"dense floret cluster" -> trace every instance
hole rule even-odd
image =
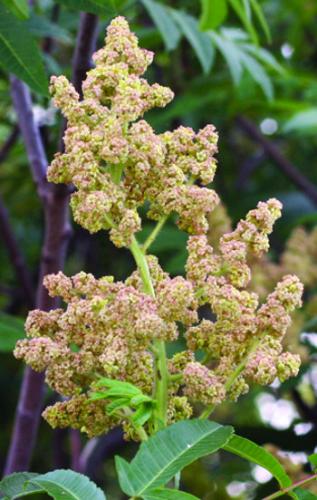
[[[181,127],[174,131],[158,135],[146,121],[141,119],[144,113],[154,107],[163,107],[173,99],[172,90],[157,84],[151,85],[141,76],[153,59],[153,53],[138,47],[138,40],[130,31],[127,23],[121,16],[109,25],[105,46],[93,56],[97,67],[89,71],[83,86],[83,100],[79,101],[79,95],[64,76],[51,78],[51,91],[55,105],[61,109],[68,121],[65,137],[65,153],[58,153],[48,170],[48,179],[53,182],[73,183],[77,190],[72,196],[71,203],[75,220],[92,233],[104,229],[110,229],[112,241],[118,246],[128,246],[134,233],[140,230],[141,221],[136,209],[147,200],[152,203],[148,216],[156,220],[173,212],[179,213],[179,227],[192,232],[203,231],[207,228],[206,214],[211,211],[218,201],[216,193],[209,189],[192,185],[193,179],[199,179],[202,184],[209,184],[213,179],[216,167],[214,155],[217,150],[217,135],[213,126],[209,125],[196,134],[191,128]]]
[[[114,282],[111,276],[98,279],[82,272],[70,278],[61,273],[47,276],[44,283],[51,296],[60,296],[67,307],[47,312],[31,311],[26,322],[27,339],[18,342],[14,353],[37,371],[46,370],[46,382],[65,399],[46,409],[43,415],[52,426],[79,428],[90,436],[101,434],[121,422],[125,427],[127,436],[135,438],[131,426],[131,412],[106,413],[107,400],[90,400],[91,388],[99,377],[106,377],[134,384],[147,396],[152,396],[168,424],[191,416],[197,403],[211,407],[246,392],[250,383],[270,384],[277,376],[283,381],[298,372],[300,357],[283,351],[282,341],[290,322],[290,313],[301,304],[302,286],[297,277],[289,275],[282,278],[272,293],[259,305],[259,295],[248,290],[251,274],[248,258],[261,255],[269,249],[268,237],[276,220],[281,214],[281,204],[274,199],[259,203],[233,231],[227,231],[213,248],[208,242],[208,215],[218,203],[218,195],[207,186],[213,179],[216,166],[217,134],[210,124],[197,133],[185,126],[158,136],[141,116],[155,106],[164,106],[174,97],[170,90],[157,84],[151,85],[141,77],[152,60],[153,54],[140,48],[125,19],[119,17],[109,25],[105,47],[95,54],[96,68],[89,71],[83,86],[83,100],[64,77],[53,78],[51,88],[55,103],[69,120],[65,136],[65,153],[57,155],[49,168],[48,177],[51,182],[72,183],[76,189],[71,202],[75,220],[91,232],[108,229],[115,246],[128,246],[136,259],[137,270],[123,282]],[[142,224],[137,209],[146,202],[149,209],[146,215],[160,224],[172,213],[177,213],[179,227],[189,232],[186,276],[170,277],[160,266],[155,256],[145,254],[135,237]],[[183,332],[187,344],[185,349],[166,361],[164,343],[176,340]],[[210,319],[200,319],[200,306],[208,307]],[[155,427],[150,417],[144,426],[149,433]],[[201,361],[197,360],[197,351],[205,353]]]

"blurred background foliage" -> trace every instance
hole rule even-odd
[[[317,447],[317,332],[317,309],[314,305],[317,280],[317,239],[312,232],[317,222],[317,43],[316,36],[317,2],[312,0],[167,0],[36,0],[0,0],[0,217],[1,221],[0,272],[0,377],[1,404],[0,463],[4,464],[23,367],[11,355],[15,339],[23,334],[23,320],[33,300],[22,292],[6,243],[4,220],[9,221],[35,289],[43,237],[43,213],[30,172],[25,149],[18,130],[10,95],[9,71],[28,83],[33,93],[34,115],[39,124],[49,161],[58,148],[62,119],[52,106],[47,95],[48,78],[52,73],[70,76],[73,50],[81,11],[99,15],[98,47],[102,45],[105,29],[111,18],[118,14],[126,16],[144,48],[155,51],[156,57],[147,74],[148,79],[170,86],[177,96],[166,109],[150,112],[147,118],[158,132],[184,124],[197,129],[208,123],[215,124],[220,134],[218,164],[215,186],[227,210],[211,218],[210,239],[228,228],[229,218],[233,225],[261,200],[277,196],[284,204],[283,218],[275,226],[269,259],[278,269],[308,274],[304,309],[295,320],[288,342],[303,355],[303,365],[298,377],[284,384],[254,389],[235,404],[223,405],[214,416],[216,420],[234,425],[238,433],[260,444],[270,445],[285,463],[294,479],[305,477],[307,457]],[[85,472],[107,489],[109,498],[121,499],[116,483],[112,457],[117,451],[132,455],[134,447],[123,443],[119,429],[95,443],[78,442],[78,434],[65,431],[53,431],[42,421],[31,470],[40,472],[56,467],[75,466],[71,452],[79,445],[84,449],[86,464]],[[272,486],[270,478],[263,470],[224,453],[195,464],[184,471],[182,478],[184,489],[204,499],[263,498]],[[115,249],[103,234],[91,235],[74,224],[66,265],[66,273],[73,274],[83,269],[98,276],[112,273],[118,280],[126,277],[134,267],[127,252]],[[184,272],[186,236],[170,220],[151,249],[158,255],[162,266],[173,275]],[[293,232],[300,225],[307,230],[295,249],[295,257],[285,269],[282,255]],[[274,287],[274,277],[266,263],[254,263],[254,288],[265,281],[265,292]],[[153,226],[145,220],[140,239],[145,238]],[[47,401],[55,396],[48,392]]]

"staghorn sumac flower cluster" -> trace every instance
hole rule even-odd
[[[51,90],[55,103],[69,120],[65,136],[65,153],[57,155],[48,170],[48,179],[53,182],[72,183],[76,189],[71,201],[75,220],[89,231],[109,230],[114,245],[129,247],[138,267],[124,282],[115,282],[112,277],[95,278],[82,272],[72,277],[61,274],[46,276],[44,283],[50,295],[62,297],[65,308],[44,312],[37,310],[30,312],[26,324],[27,339],[17,342],[15,354],[37,371],[46,370],[46,382],[65,399],[46,409],[42,415],[54,427],[75,427],[91,436],[100,435],[118,424],[123,424],[127,437],[137,439],[140,434],[134,432],[130,409],[110,413],[105,412],[106,401],[90,399],[91,388],[100,377],[132,383],[154,399],[154,411],[143,424],[145,432],[151,433],[179,419],[189,418],[200,404],[206,407],[202,415],[207,417],[214,406],[245,393],[251,383],[269,384],[278,376],[282,381],[297,373],[300,362],[299,357],[283,350],[282,341],[290,322],[290,313],[301,304],[302,285],[296,276],[286,275],[261,305],[257,294],[248,290],[251,274],[248,262],[250,255],[259,256],[269,249],[268,237],[275,221],[281,214],[281,204],[274,199],[259,203],[235,229],[224,234],[213,248],[207,241],[208,217],[219,201],[216,192],[206,186],[213,180],[216,167],[217,133],[211,124],[196,133],[190,128],[183,127],[158,135],[142,117],[146,111],[156,106],[164,106],[174,97],[170,90],[157,84],[151,85],[141,77],[152,60],[153,54],[140,48],[125,19],[119,16],[108,27],[105,46],[94,55],[96,67],[89,71],[83,85],[82,100],[65,77],[52,77]],[[178,226],[189,233],[186,276],[170,277],[161,267],[156,257],[145,252],[170,214],[176,214]],[[138,210],[142,206],[149,207],[146,216],[158,222],[149,242],[140,247],[135,236],[142,226]],[[182,335],[187,346],[168,360],[164,343],[176,341]],[[200,306],[209,308],[211,319],[200,319]]]
[[[266,254],[248,256],[248,262],[251,272],[251,280],[247,288],[259,296],[260,303],[265,300],[268,294],[272,292],[277,281],[281,280],[285,274],[295,273],[304,285],[306,292],[304,307],[296,310],[291,314],[291,324],[282,342],[284,349],[300,355],[303,362],[308,360],[309,354],[307,346],[301,342],[300,335],[305,329],[305,325],[316,316],[317,306],[316,286],[317,282],[317,227],[309,231],[300,225],[293,229],[286,243],[284,250],[279,257],[278,261],[274,261]],[[213,247],[218,249],[221,238],[224,234],[232,231],[232,224],[224,205],[220,203],[208,217],[209,224],[208,241]]]
[[[153,59],[153,53],[138,47],[138,41],[123,18],[119,17],[109,25],[105,46],[93,56],[97,67],[89,71],[83,86],[83,100],[79,101],[79,95],[65,77],[52,77],[51,90],[55,105],[61,109],[68,121],[68,126],[64,138],[66,151],[62,154],[58,153],[48,170],[48,179],[53,182],[73,183],[77,189],[71,201],[75,220],[92,233],[104,229],[110,229],[111,240],[118,246],[129,246],[133,234],[141,229],[141,221],[136,209],[147,201],[152,204],[147,216],[155,220],[174,212],[179,213],[179,227],[192,232],[202,231],[207,228],[206,213],[211,211],[218,201],[217,194],[212,190],[193,185],[188,181],[192,176],[203,184],[209,184],[213,179],[216,167],[214,155],[217,150],[217,135],[213,126],[209,125],[196,134],[191,128],[180,127],[176,131],[157,135],[146,121],[141,119],[144,113],[154,107],[163,107],[173,99],[172,90],[157,84],[151,85],[141,77]]]

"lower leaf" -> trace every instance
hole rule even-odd
[[[69,500],[85,500],[89,499],[98,500],[107,500],[102,490],[99,488],[85,476],[71,470],[64,470],[57,470],[41,475],[37,475],[31,479],[31,484],[40,487],[56,500],[66,499]]]
[[[199,500],[198,497],[192,495],[188,493],[174,489],[162,488],[158,488],[149,491],[143,496],[143,500]]]
[[[282,488],[286,488],[292,484],[292,482],[280,463],[274,456],[262,447],[251,441],[238,435],[234,434],[223,447],[223,449],[257,464],[269,471],[276,479]]]

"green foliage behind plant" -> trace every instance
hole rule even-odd
[[[291,229],[300,223],[312,228],[316,220],[316,208],[284,174],[277,170],[273,160],[262,154],[262,149],[250,140],[235,121],[237,116],[248,116],[258,126],[267,118],[275,120],[278,128],[268,140],[277,143],[281,150],[307,178],[316,184],[317,176],[314,161],[316,146],[316,67],[314,42],[316,7],[315,2],[307,2],[304,9],[301,1],[231,1],[209,0],[194,3],[189,1],[128,1],[82,0],[37,1],[31,9],[25,0],[8,1],[2,0],[0,4],[0,62],[2,70],[0,82],[1,112],[0,142],[5,142],[11,133],[15,122],[9,95],[8,78],[11,72],[27,83],[32,90],[36,116],[41,120],[43,136],[50,161],[57,149],[61,121],[51,108],[48,98],[48,81],[51,74],[70,74],[72,54],[81,10],[100,16],[99,47],[104,28],[113,16],[121,14],[127,17],[140,39],[141,45],[156,52],[155,64],[148,71],[149,81],[157,81],[174,89],[177,95],[173,103],[163,110],[149,112],[146,117],[158,133],[182,124],[197,129],[210,122],[217,124],[221,137],[218,175],[215,184],[235,223],[259,200],[275,196],[284,200],[284,215],[272,239],[272,259],[276,260]],[[0,169],[1,190],[17,240],[24,253],[35,285],[38,272],[43,222],[40,207],[28,169],[22,141],[18,139]],[[1,245],[1,304],[6,312],[0,317],[0,349],[3,362],[0,371],[0,388],[4,403],[4,423],[0,449],[5,450],[8,443],[21,368],[10,356],[15,340],[24,336],[19,319],[27,314],[26,302],[5,247]],[[72,276],[83,269],[98,276],[114,274],[116,279],[125,279],[133,269],[132,261],[125,251],[115,252],[108,240],[96,235],[89,240],[76,225],[65,273]],[[258,436],[280,438],[263,425],[257,411],[256,398],[259,391],[252,391],[238,403],[249,410],[237,412],[232,402],[218,410],[214,417],[225,424],[234,424],[237,434]],[[183,273],[187,257],[185,232],[177,230],[172,216],[150,249],[158,255],[163,268],[173,276]],[[113,409],[131,412],[141,426],[153,418],[154,398],[141,392],[131,404],[132,397],[113,397]],[[310,405],[314,406],[314,392],[304,374],[310,372],[315,350],[306,340],[309,357],[298,378],[276,390],[268,387],[267,392],[278,397],[292,398],[297,385]],[[203,461],[201,466],[212,477],[217,477],[219,499],[232,479],[230,469],[232,457],[224,453],[220,454],[223,473],[219,477],[218,453],[214,455],[212,464]],[[237,454],[265,467],[278,479],[284,476],[275,466],[274,458],[260,453],[245,443]],[[281,446],[312,451],[316,437],[313,430],[307,437],[298,437],[290,430],[281,435]],[[50,446],[51,435],[46,427],[43,431],[32,469],[43,471],[52,468],[51,458],[42,459],[41,450]],[[174,481],[157,487],[145,498],[192,498],[175,489]],[[235,478],[255,483],[251,475],[251,467],[235,459]],[[169,357],[185,347],[182,333],[176,343],[166,343]],[[147,220],[139,237],[140,244],[145,242],[155,225]],[[309,498],[310,493],[296,489],[297,498]],[[186,482],[186,491],[194,493],[190,486]],[[139,212],[145,219],[146,207]],[[314,325],[304,331],[314,332]],[[245,428],[251,421],[253,430]],[[278,485],[270,483],[272,492]],[[286,480],[280,487],[289,487]],[[301,415],[296,422],[308,417]]]

